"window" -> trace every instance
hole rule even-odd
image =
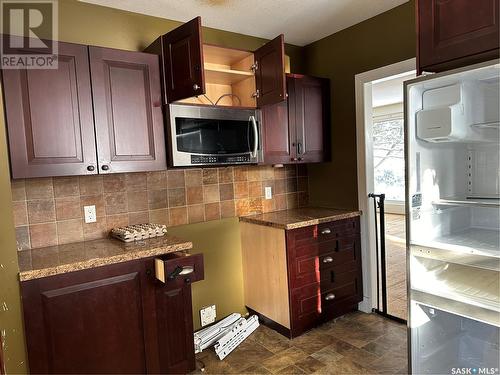
[[[375,191],[378,193],[386,193],[386,200],[405,201],[405,179],[404,172],[405,168],[404,161],[404,146],[403,117],[402,113],[388,115],[380,116],[373,118],[373,141],[374,163],[374,179]]]

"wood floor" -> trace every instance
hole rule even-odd
[[[405,226],[405,215],[385,214],[386,232],[386,254],[387,276],[387,291],[388,313],[406,320],[407,318],[406,273],[406,249]]]
[[[378,315],[355,312],[316,328],[295,339],[291,340],[262,325],[236,349],[222,361],[217,358],[212,347],[196,356],[205,364],[205,373],[212,374],[369,374],[386,374],[407,373],[406,326],[386,319]],[[195,373],[201,373],[199,369]]]

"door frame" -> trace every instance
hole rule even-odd
[[[360,310],[366,312],[372,312],[372,308],[377,308],[377,280],[376,246],[373,205],[367,193],[374,191],[373,160],[369,155],[373,155],[372,134],[372,82],[378,80],[393,76],[402,75],[412,71],[416,71],[416,57],[406,60],[361,73],[355,75],[356,132],[357,162],[358,202],[359,209],[364,213],[361,217],[361,237],[363,281],[363,300],[359,305]]]

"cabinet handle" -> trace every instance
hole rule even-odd
[[[329,263],[333,262],[333,258],[331,256],[327,256],[329,257],[325,257],[323,260],[323,263]]]
[[[193,86],[193,90],[196,91],[197,91],[201,88],[200,87],[199,85],[195,83]]]
[[[102,165],[101,168],[103,171],[108,171],[109,170],[109,166],[107,165]]]
[[[302,143],[300,142],[298,142],[297,145],[297,152],[299,155],[303,153],[302,147]]]
[[[339,250],[339,242],[340,241],[336,240],[336,244],[335,251],[338,252]]]
[[[330,234],[331,232],[330,228],[326,228],[322,230],[321,233],[322,234]]]
[[[332,293],[328,293],[325,297],[325,300],[328,301],[333,300],[335,297],[336,296]]]
[[[298,160],[299,161],[303,161],[303,158],[299,157]]]
[[[91,172],[95,170],[95,167],[92,165],[88,165],[86,169]]]
[[[295,158],[291,158],[291,161],[296,161],[299,159]]]
[[[253,95],[252,93],[252,98],[259,98],[260,96],[260,92],[258,88],[255,93],[254,91]]]

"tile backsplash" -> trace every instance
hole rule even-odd
[[[179,169],[157,172],[113,174],[98,176],[59,177],[12,180],[13,210],[18,250],[56,245],[106,237],[111,228],[131,224],[150,222],[172,226],[306,206],[308,201],[308,184],[307,169],[305,165],[276,168],[268,166],[245,166],[203,169]],[[86,224],[83,219],[83,206],[96,205],[97,222]],[[264,189],[268,186],[272,187],[272,199],[264,200]]]

